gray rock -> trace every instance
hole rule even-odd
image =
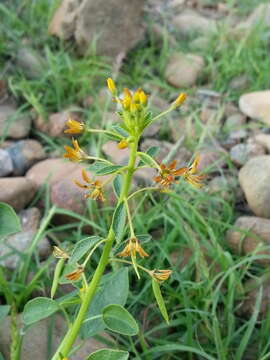
[[[105,2],[101,0],[82,0],[80,1],[64,0],[56,12],[49,26],[49,33],[64,39],[74,36],[77,44],[81,53],[87,53],[92,45],[96,54],[115,57],[120,53],[125,53],[135,45],[138,41],[142,39],[143,32],[143,28],[141,24],[143,8],[146,0],[132,0],[128,1],[122,0],[108,0]]]
[[[256,216],[268,218],[270,217],[270,201],[267,200],[270,199],[270,155],[263,155],[251,159],[243,166],[239,172],[239,181],[244,193],[249,206]]]
[[[262,91],[259,91],[245,94],[240,97],[239,102],[239,107],[242,112],[246,115],[254,119],[257,119],[262,121],[269,125],[270,123],[270,90],[266,90]]]
[[[204,68],[204,61],[202,57],[198,55],[190,54],[178,53],[174,53],[169,59],[165,72],[165,77],[168,83],[177,88],[186,88],[195,85]]]
[[[202,34],[206,33],[210,33],[216,30],[216,23],[213,19],[207,18],[199,14],[192,11],[186,11],[174,17],[172,22],[177,32],[178,32],[182,35],[192,35],[195,33]]]
[[[18,211],[24,208],[33,198],[35,194],[36,187],[33,181],[29,180],[24,177],[8,177],[4,178],[0,178],[0,201],[5,202],[12,206],[16,210]]]
[[[18,67],[22,69],[27,78],[32,79],[36,79],[42,77],[44,71],[45,65],[43,60],[39,54],[37,52],[30,48],[26,47],[23,47],[18,50],[16,58],[16,62]]]
[[[22,138],[27,136],[30,130],[31,124],[31,117],[26,114],[20,114],[17,110],[14,104],[8,103],[0,105],[0,136],[5,135],[11,138],[18,139]]]
[[[267,151],[270,152],[270,134],[265,134],[261,133],[254,136],[254,141],[263,146],[264,146]]]
[[[256,251],[256,254],[265,255],[270,255],[270,251],[265,248],[265,246],[270,244],[270,220],[258,217],[252,216],[243,216],[237,219],[232,229],[229,230],[226,235],[226,240],[231,250],[235,253],[240,255],[244,255],[252,253]],[[254,260],[257,262],[265,265],[270,263],[270,259],[265,258]]]
[[[13,165],[12,160],[8,152],[9,151],[3,150],[5,149],[0,149],[0,177],[2,177],[11,174],[13,171]]]
[[[243,126],[246,122],[246,118],[243,114],[239,113],[234,113],[227,118],[224,124],[224,129],[229,131],[233,130],[237,130]]]
[[[19,214],[20,220],[21,218],[22,231],[15,234],[9,236],[5,241],[1,243],[0,248],[0,257],[3,257],[4,259],[0,261],[1,265],[9,269],[14,270],[18,266],[20,259],[20,255],[18,254],[23,254],[30,246],[38,228],[40,220],[40,211],[36,208],[30,208],[30,209],[21,211]],[[44,259],[49,256],[51,251],[50,246],[49,240],[45,237],[41,238],[38,244],[38,250],[39,256]]]
[[[248,160],[254,157],[260,156],[265,154],[264,148],[259,144],[250,142],[251,143],[242,144],[238,144],[232,147],[230,151],[230,156],[232,161],[235,165],[240,167],[247,163]]]
[[[42,146],[38,141],[34,140],[24,140],[17,142],[8,148],[7,150],[12,160],[14,168],[14,175],[24,175],[27,170],[36,162],[42,160],[45,156],[45,152]]]
[[[48,360],[48,350],[52,345],[52,351],[56,351],[57,347],[60,343],[67,330],[66,323],[62,316],[57,314],[52,317],[37,322],[27,329],[23,341],[20,360],[28,360],[32,359],[43,360]],[[114,341],[109,335],[103,332],[99,334],[104,339],[104,343],[96,340],[94,338],[88,339],[81,346],[81,341],[79,338],[75,343],[75,347],[79,349],[72,355],[69,356],[69,360],[80,360],[85,359],[93,352],[103,348],[108,348],[106,341],[112,342]],[[1,323],[0,330],[0,335],[1,351],[6,359],[10,359],[11,332],[11,320],[9,316]],[[20,317],[18,317],[17,324],[22,328],[22,322]],[[51,338],[48,334],[48,329],[52,329]],[[51,339],[52,344],[49,343]],[[51,357],[53,354],[50,354],[50,359]]]

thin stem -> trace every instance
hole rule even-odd
[[[84,294],[79,311],[76,318],[74,322],[68,331],[65,336],[53,357],[52,360],[60,360],[60,353],[62,357],[67,357],[70,352],[71,348],[77,337],[83,322],[85,318],[86,313],[99,285],[102,276],[109,261],[109,258],[112,246],[115,239],[115,235],[111,225],[101,257],[99,263],[97,267],[90,283]],[[137,139],[130,146],[131,151],[123,186],[121,192],[118,202],[118,205],[127,198],[133,175],[135,167],[136,157],[139,139]]]
[[[97,157],[89,156],[87,156],[83,159],[86,160],[84,159],[98,161],[108,163],[109,165],[113,165],[113,163],[105,159]]]
[[[140,193],[145,191],[152,190],[152,191],[156,190],[160,190],[159,188],[155,187],[145,187],[147,188],[143,188],[136,191],[130,195],[127,199],[128,201],[135,196]]]
[[[108,260],[115,262],[125,263],[131,265],[132,265],[134,264],[130,261],[122,259],[115,258],[111,258]],[[151,276],[151,271],[144,267],[138,264],[137,263],[137,267],[144,271],[149,275]]]
[[[127,214],[128,221],[130,230],[130,235],[131,237],[135,237],[135,234],[133,226],[132,221],[131,215],[129,207],[127,200],[128,199],[125,199],[125,203]]]
[[[172,107],[170,107],[165,111],[161,113],[155,117],[153,118],[151,122],[148,126],[152,124],[153,122],[166,115],[170,112],[175,109],[175,108],[171,106]]]
[[[95,245],[86,258],[83,264],[81,265],[84,267],[85,267],[87,263],[96,249],[103,243],[107,241],[107,239],[104,239],[100,241]]]

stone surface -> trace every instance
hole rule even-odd
[[[243,166],[239,172],[239,181],[244,193],[249,206],[256,216],[268,218],[270,217],[270,202],[266,199],[270,199],[270,155],[263,155],[251,159]]]
[[[241,75],[232,79],[229,85],[231,89],[236,90],[245,90],[249,85],[249,80],[247,76],[245,75]]]
[[[264,122],[269,125],[270,123],[270,90],[267,90],[263,91],[259,91],[245,94],[240,97],[239,102],[239,106],[241,111],[246,115],[252,118],[260,120]]]
[[[180,14],[174,17],[172,22],[174,26],[176,31],[182,35],[194,35],[194,33],[202,34],[212,32],[216,30],[216,23],[213,19],[207,18],[195,12],[187,11],[185,11]]]
[[[45,152],[42,146],[38,141],[34,140],[24,140],[17,142],[9,147],[7,151],[12,159],[14,170],[14,175],[18,176],[19,175],[23,175],[32,165],[38,161],[42,160],[45,156]]]
[[[237,219],[234,225],[234,229],[229,230],[226,235],[226,240],[231,250],[236,254],[243,255],[253,253],[256,249],[256,254],[265,255],[270,255],[270,251],[265,249],[265,246],[270,244],[270,220],[258,217],[252,216],[244,216]],[[270,264],[270,259],[264,258],[262,259],[257,259],[256,262],[263,264]]]
[[[35,194],[36,187],[34,182],[24,177],[14,177],[10,178],[8,177],[6,178],[0,178],[0,201],[5,202],[12,206],[16,210],[18,211],[24,208],[33,198]]]
[[[49,26],[49,33],[64,39],[74,37],[81,53],[88,52],[92,44],[95,54],[115,57],[120,53],[125,53],[135,45],[138,41],[142,39],[143,31],[141,24],[143,9],[146,0],[132,0],[128,1],[122,0],[107,0],[106,2],[99,0],[63,0],[55,14]]]
[[[20,219],[22,227],[22,231],[15,234],[9,236],[5,241],[1,243],[0,248],[0,257],[5,257],[5,259],[0,261],[1,265],[12,270],[16,269],[19,263],[20,257],[17,253],[13,253],[13,249],[17,252],[22,254],[28,249],[31,244],[32,240],[35,235],[39,225],[40,219],[40,211],[36,208],[31,208],[26,210],[22,210],[19,214]],[[45,237],[40,239],[37,247],[39,255],[43,259],[48,257],[51,252],[50,244],[47,238]]]
[[[66,161],[60,158],[48,159],[40,162],[35,165],[27,172],[26,177],[35,183],[37,189],[47,182],[50,187],[50,198],[52,203],[58,207],[64,209],[69,210],[81,215],[85,213],[87,207],[86,204],[85,191],[74,184],[75,179],[83,183],[81,172],[85,166],[77,163]],[[65,215],[56,215],[56,222],[62,222],[74,220],[73,216]],[[98,178],[102,181],[108,178],[105,176],[99,176]],[[91,179],[91,175],[88,171],[88,174]]]
[[[232,147],[230,151],[230,157],[232,161],[235,165],[240,167],[244,165],[250,159],[265,154],[265,151],[263,146],[259,144],[254,142],[249,142],[251,143],[246,143],[238,144]]]
[[[31,124],[31,118],[26,114],[19,114],[14,104],[8,103],[0,105],[0,136],[7,134],[8,137],[16,139],[19,139],[27,136],[30,130]]]
[[[226,165],[226,158],[228,154],[227,153],[223,148],[217,146],[216,148],[211,147],[207,147],[197,150],[200,155],[200,161],[198,167],[198,171],[201,171],[214,172],[222,168]]]
[[[28,79],[36,79],[42,77],[44,71],[45,65],[43,60],[39,54],[35,51],[32,49],[28,47],[20,47],[16,55],[16,62],[17,66],[21,69]]]
[[[48,360],[48,350],[51,345],[48,341],[52,340],[52,351],[55,351],[66,331],[66,324],[63,318],[58,313],[52,317],[41,320],[27,329],[22,346],[21,360],[28,360],[32,359],[43,360]],[[109,348],[106,344],[92,338],[86,340],[73,355],[68,358],[71,360],[80,360],[85,359],[93,352],[103,348]],[[0,337],[1,351],[6,359],[10,359],[10,351],[11,337],[10,333],[11,323],[10,317],[6,317],[1,324],[0,329]],[[104,333],[100,333],[101,337],[108,341],[114,341],[108,334]],[[48,329],[53,326],[51,337],[48,336]],[[81,340],[78,339],[75,343],[75,347],[81,344]],[[21,324],[21,319],[18,317],[18,324]],[[51,359],[52,354],[50,354]]]
[[[227,177],[223,176],[216,176],[208,182],[208,190],[209,194],[213,194],[217,195],[223,199],[227,201],[233,200],[235,197],[237,189],[237,184],[239,188],[239,186],[235,177],[231,176]]]
[[[239,113],[235,113],[231,115],[225,120],[224,127],[224,129],[228,131],[235,130],[237,130],[243,126],[246,122],[246,118],[243,114]]]
[[[270,152],[270,134],[265,134],[261,133],[254,136],[254,141],[263,146],[264,146],[265,149],[269,152]]]
[[[200,50],[199,51],[203,50],[204,51],[208,49],[211,43],[211,39],[208,37],[204,36],[200,36],[191,41],[189,45],[191,50],[196,51]]]
[[[8,152],[9,151],[3,150],[5,149],[0,149],[0,177],[6,176],[13,172],[14,169],[13,166],[12,160]]]
[[[116,164],[122,165],[127,164],[129,157],[129,148],[123,149],[119,149],[117,146],[118,143],[114,141],[108,141],[102,146],[102,150],[108,159],[109,160]]]
[[[244,289],[246,293],[243,301],[239,308],[238,313],[240,316],[244,316],[251,317],[254,313],[255,309],[255,305],[258,298],[258,294],[260,290],[260,287],[262,287],[262,299],[259,310],[259,320],[266,316],[269,309],[270,297],[270,280],[268,279],[258,278],[260,279],[252,279],[247,281],[244,285]],[[256,353],[249,359],[256,359],[258,353]]]
[[[186,88],[195,85],[199,76],[200,76],[204,67],[204,61],[202,57],[198,55],[191,54],[177,53],[173,53],[170,57],[167,65],[165,71],[165,77],[168,83],[173,86],[177,88]]]

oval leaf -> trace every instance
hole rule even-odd
[[[43,297],[38,297],[36,298],[31,300],[25,305],[22,318],[25,325],[30,325],[53,314],[54,313],[59,310],[59,306],[58,306],[57,302],[49,298]]]
[[[0,323],[8,314],[10,309],[10,305],[0,305]]]
[[[120,197],[121,190],[122,186],[122,177],[120,174],[116,176],[113,182],[113,188],[115,193],[118,198]]]
[[[169,323],[169,317],[166,308],[165,304],[160,288],[159,283],[154,279],[152,279],[152,286],[155,297],[161,313],[163,317],[167,323],[168,325]]]
[[[113,215],[112,226],[116,239],[119,242],[121,239],[124,231],[126,219],[126,210],[124,201],[120,203],[115,210]]]
[[[128,360],[129,354],[128,352],[124,351],[115,350],[109,349],[100,349],[91,354],[86,360]]]
[[[143,163],[148,166],[152,168],[159,168],[158,164],[156,162],[149,154],[141,152],[138,152],[138,155]]]
[[[99,175],[106,175],[115,173],[117,171],[123,167],[119,165],[105,165],[104,167],[96,171],[96,174]]]
[[[21,231],[21,227],[20,220],[11,206],[5,203],[0,203],[0,237],[5,236]]]
[[[111,330],[124,335],[133,336],[137,334],[138,334],[139,329],[137,324],[134,318],[133,317],[126,309],[119,305],[113,304],[114,305],[109,305],[104,308],[102,313],[102,317],[105,324],[107,328]]]
[[[81,240],[77,243],[76,243],[75,247],[74,247],[69,260],[69,263],[73,264],[77,262],[94,246],[102,239],[98,236],[92,236]]]

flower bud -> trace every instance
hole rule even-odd
[[[108,88],[112,94],[112,95],[116,95],[116,91],[117,91],[115,84],[112,78],[108,78],[107,80],[107,84]]]
[[[177,107],[181,106],[186,99],[187,95],[184,93],[180,93],[176,100],[175,100],[173,104],[175,106],[173,107]]]

